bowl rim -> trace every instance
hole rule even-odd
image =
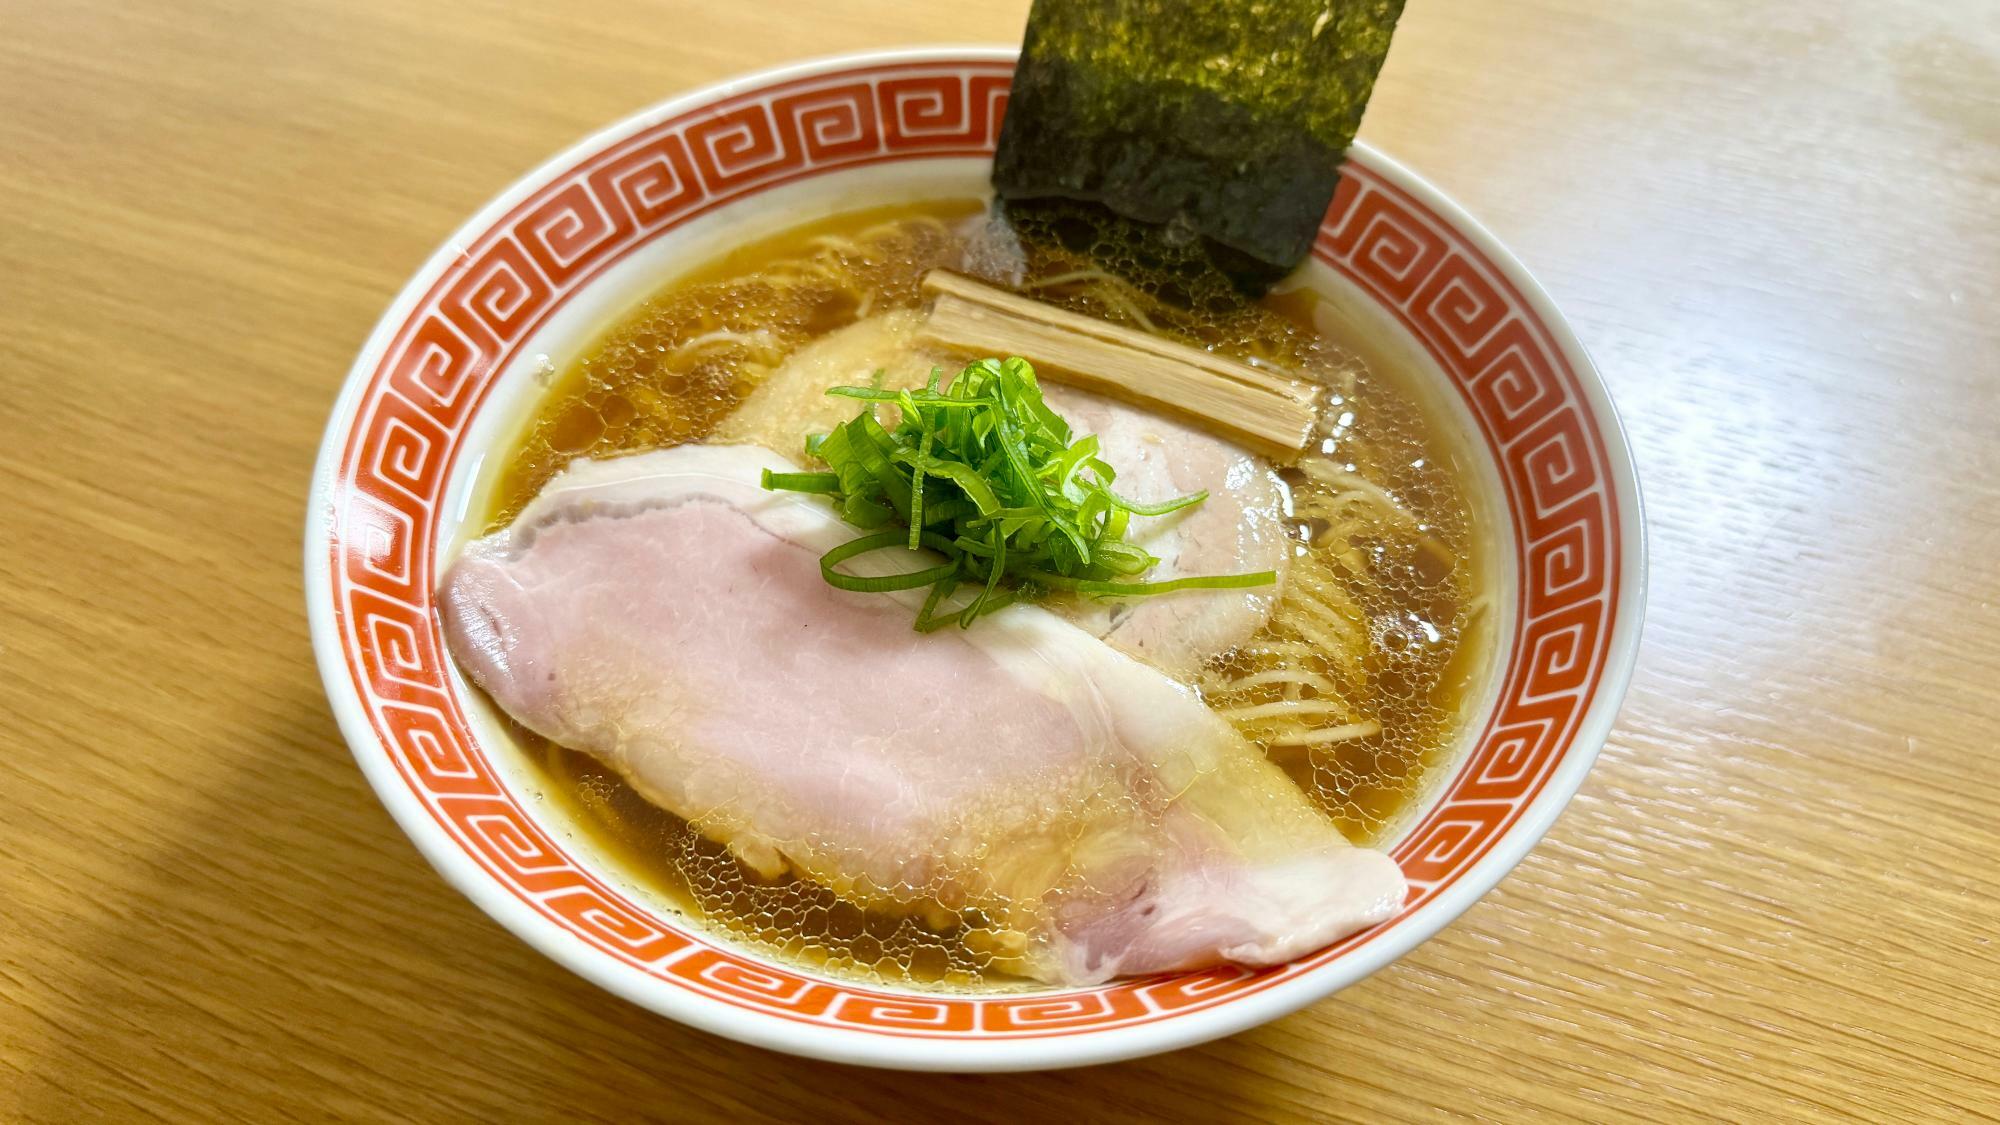
[[[446,881],[526,943],[601,988],[684,1024],[766,1048],[838,1062],[918,1070],[997,1071],[1069,1067],[1117,1061],[1217,1039],[1282,1016],[1364,978],[1433,936],[1494,887],[1540,840],[1581,784],[1611,731],[1629,685],[1642,631],[1647,565],[1642,503],[1631,449],[1603,379],[1570,326],[1536,279],[1493,234],[1434,185],[1361,140],[1353,148],[1363,161],[1480,251],[1539,320],[1554,350],[1567,362],[1601,445],[1619,546],[1616,565],[1606,564],[1619,583],[1599,684],[1553,772],[1514,823],[1502,830],[1487,852],[1403,923],[1350,954],[1268,988],[1170,1018],[1046,1038],[903,1039],[847,1028],[793,1022],[669,986],[605,954],[552,923],[499,885],[437,823],[396,773],[348,673],[334,607],[333,570],[326,548],[338,531],[334,492],[347,438],[373,371],[430,288],[484,232],[565,170],[635,131],[748,91],[832,72],[890,64],[1007,63],[1019,57],[1012,46],[938,45],[848,52],[756,70],[684,92],[620,118],[543,161],[507,185],[439,246],[399,290],[357,354],[330,413],[312,476],[304,539],[305,597],[315,656],[337,724],[364,774],[399,826]]]

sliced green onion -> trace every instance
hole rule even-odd
[[[917,470],[912,481],[909,525],[908,548],[912,550],[918,549],[924,524],[924,481],[929,474],[925,471],[925,464],[931,460],[930,453],[934,439],[934,432],[925,426],[915,464]],[[905,408],[907,414],[915,417],[918,413],[912,404]],[[908,404],[909,398],[905,394],[904,401]]]
[[[1104,494],[1114,506],[1128,512],[1145,517],[1157,517],[1197,505],[1206,500],[1208,493],[1204,490],[1155,504],[1142,504],[1127,500],[1106,488]]]
[[[761,485],[764,489],[792,491],[820,494],[838,494],[842,488],[838,474],[827,472],[773,473],[769,468],[762,471]]]
[[[860,555],[888,548],[910,549],[903,546],[906,538],[902,532],[889,531],[863,536],[831,549],[821,557],[820,566],[826,583],[841,589],[858,592],[885,592],[918,588],[934,584],[956,573],[960,564],[955,559],[937,566],[886,576],[855,576],[836,571],[836,565]],[[924,535],[923,540],[931,540],[934,536]]]
[[[1194,589],[1224,589],[1251,588],[1276,583],[1276,571],[1265,571],[1226,575],[1193,576],[1149,582],[1122,582],[1073,579],[1046,572],[1032,572],[1028,577],[1051,588],[1101,596],[1142,596]]]
[[[852,420],[806,439],[806,454],[826,464],[825,472],[764,473],[763,487],[829,496],[843,520],[869,533],[822,556],[822,574],[835,587],[867,593],[930,587],[914,626],[926,633],[954,620],[964,627],[1037,590],[1061,590],[1096,596],[1134,596],[1183,590],[1244,588],[1275,582],[1274,573],[1189,577],[1155,582],[1133,581],[1158,563],[1150,553],[1124,539],[1132,519],[1164,516],[1204,502],[1205,492],[1144,505],[1114,494],[1115,469],[1102,458],[1096,435],[1074,436],[1068,422],[1045,404],[1034,370],[1026,360],[981,358],[950,377],[934,367],[922,388],[886,390],[884,373],[877,371],[870,386],[841,386],[827,393],[866,404]],[[867,578],[839,571],[839,564],[873,550],[936,550],[945,561],[894,575]],[[978,592],[958,610],[940,612],[955,593],[974,583]],[[894,403],[900,416],[885,428],[874,410]]]
[[[955,620],[955,615],[940,617],[934,616],[937,607],[957,589],[959,581],[955,574],[939,580],[932,588],[916,618],[915,627],[919,632],[931,632]]]

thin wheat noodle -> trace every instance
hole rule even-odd
[[[1312,715],[1337,715],[1345,717],[1352,713],[1350,706],[1337,701],[1313,700],[1281,700],[1276,702],[1244,707],[1219,709],[1218,713],[1233,721],[1248,722],[1274,717]]]
[[[1233,678],[1226,682],[1223,690],[1233,692],[1266,685],[1309,686],[1322,693],[1329,695],[1337,694],[1339,689],[1330,679],[1317,673],[1296,669],[1270,669]]]
[[[1363,627],[1318,599],[1301,584],[1296,584],[1286,592],[1284,600],[1303,609],[1329,632],[1354,646],[1366,645],[1367,635]]]
[[[1317,746],[1372,737],[1381,733],[1381,724],[1373,719],[1334,727],[1300,730],[1274,736],[1269,740],[1275,745],[1292,746]]]

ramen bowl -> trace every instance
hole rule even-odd
[[[739,947],[648,892],[538,794],[536,779],[499,717],[449,661],[434,602],[440,571],[464,539],[496,461],[555,366],[677,272],[748,240],[848,208],[983,192],[1013,70],[1013,51],[938,47],[853,55],[758,73],[667,101],[604,130],[521,178],[465,225],[406,284],[361,351],[333,409],[313,480],[303,562],[314,647],[331,705],[364,773],[399,824],[446,879],[523,940],[612,993],[697,1028],[777,1050],[863,1065],[969,1071],[1073,1066],[1139,1056],[1228,1035],[1329,996],[1414,948],[1496,884],[1541,836],[1582,781],[1610,728],[1630,674],[1640,626],[1644,552],[1634,469],[1605,388],[1575,337],[1538,285],[1489,233],[1421,179],[1363,143],[1354,146],[1300,282],[1316,290],[1361,350],[1417,374],[1474,453],[1495,559],[1492,662],[1453,761],[1386,846],[1409,882],[1395,917],[1291,963],[1257,970],[1231,967],[1076,988],[985,995],[877,987],[818,973]]]

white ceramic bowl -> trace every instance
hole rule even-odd
[[[1287,965],[1256,972],[1230,968],[1088,988],[981,998],[867,988],[768,962],[688,923],[536,800],[532,772],[445,655],[432,598],[493,452],[535,396],[544,356],[567,357],[664,280],[726,246],[838,210],[910,198],[982,193],[1013,66],[1011,49],[930,48],[860,54],[767,71],[676,98],[604,130],[522,178],[463,227],[410,279],[359,354],[331,416],[313,481],[305,547],[307,600],[315,649],[331,704],[362,769],[399,823],[447,880],[523,939],[605,989],[690,1025],[771,1048],[840,1061],[920,1069],[1007,1070],[1107,1062],[1224,1036],[1330,995],[1417,945],[1491,888],[1536,842],[1581,782],[1610,727],[1632,668],[1642,609],[1643,547],[1634,469],[1606,392],[1583,350],[1539,286],[1493,237],[1423,180],[1364,145],[1356,145],[1305,274],[1370,352],[1427,380],[1477,451],[1500,538],[1498,671],[1457,764],[1390,849],[1409,877],[1410,899],[1395,919]]]

